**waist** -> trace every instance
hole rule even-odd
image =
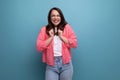
[[[62,56],[54,56],[55,60],[57,58],[62,58]]]

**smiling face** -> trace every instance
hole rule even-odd
[[[55,26],[59,25],[61,21],[61,17],[57,10],[52,10],[51,15],[50,14],[52,24]]]

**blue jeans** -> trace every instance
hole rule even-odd
[[[47,65],[46,68],[46,78],[45,76],[46,80],[72,80],[73,70],[72,62],[70,60],[70,63],[64,64],[62,62],[62,57],[55,57],[55,61],[54,59],[55,63],[55,65],[53,66]]]

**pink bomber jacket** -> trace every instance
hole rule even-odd
[[[47,46],[46,47],[46,42],[45,42],[48,37],[49,39],[49,37],[46,33],[46,26],[43,26],[40,31],[38,35],[37,42],[36,43],[36,47],[38,52],[42,52],[42,61],[49,65],[53,66],[54,64],[54,52],[53,54],[54,50],[53,52],[53,46],[54,42],[52,39],[52,42]],[[70,48],[76,48],[77,46],[77,40],[76,36],[74,32],[69,24],[66,24],[62,35],[68,39],[69,40],[69,44],[67,44],[63,42],[62,43],[62,59],[64,64],[69,63],[69,62],[71,59],[71,53]]]

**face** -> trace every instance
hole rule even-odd
[[[53,10],[52,9],[51,16],[51,21],[55,26],[59,25],[60,21],[61,23],[61,18],[59,13],[57,12],[59,11]]]

